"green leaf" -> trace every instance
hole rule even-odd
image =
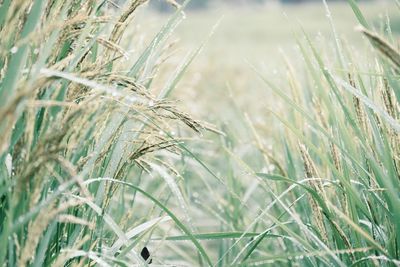
[[[203,247],[196,238],[191,232],[175,215],[175,214],[159,201],[154,197],[147,192],[136,186],[130,183],[110,178],[98,178],[94,179],[90,179],[86,181],[85,182],[86,185],[96,182],[108,181],[126,186],[130,187],[135,190],[139,192],[149,199],[160,208],[169,215],[176,224],[189,238],[193,243],[200,253],[204,258],[209,266],[213,266],[213,265],[208,255]]]
[[[367,20],[366,20],[358,6],[358,5],[355,0],[348,0],[348,2],[350,5],[356,17],[361,25],[368,29],[369,27]]]

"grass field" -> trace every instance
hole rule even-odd
[[[239,102],[246,112],[252,111],[254,115],[259,114],[264,105],[247,105],[255,101],[253,95],[262,95],[266,97],[264,88],[254,76],[250,64],[262,68],[264,73],[273,76],[284,71],[284,62],[282,54],[286,54],[295,64],[302,64],[296,44],[295,34],[301,35],[302,28],[311,38],[316,40],[316,45],[328,51],[333,49],[332,33],[326,10],[322,2],[308,4],[296,5],[278,5],[272,4],[255,8],[246,6],[235,8],[224,6],[209,11],[190,12],[185,20],[177,29],[172,39],[178,42],[178,57],[170,62],[174,66],[185,53],[198,47],[207,37],[216,25],[215,31],[202,52],[196,59],[183,79],[182,84],[176,91],[177,98],[188,97],[190,111],[213,120],[215,116],[227,115],[227,112],[220,112],[228,108],[224,105],[209,105],[211,99],[226,100],[228,83],[235,94],[246,100]],[[348,4],[341,2],[334,2],[329,5],[338,35],[353,47],[358,46],[362,49],[355,49],[361,56],[367,48],[362,36],[355,31],[355,27],[359,24]],[[393,3],[384,2],[380,3],[371,2],[362,5],[361,8],[368,20],[378,25],[387,14],[396,13]],[[143,16],[149,19],[149,24],[153,29],[158,29],[161,21],[167,19],[153,14],[149,17],[147,13]],[[396,16],[391,16],[394,31],[397,27]],[[257,109],[249,110],[250,106]],[[222,119],[217,116],[216,120]]]
[[[400,266],[400,106],[400,54],[398,50],[399,6],[397,2],[337,3],[319,3],[296,5],[268,5],[264,7],[217,7],[213,10],[183,13],[179,8],[175,13],[160,15],[148,10],[142,0],[127,1],[123,7],[117,8],[107,1],[62,0],[3,0],[0,7],[0,266],[337,266]]]

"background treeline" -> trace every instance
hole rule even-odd
[[[240,4],[255,4],[253,3],[259,4],[264,3],[268,0],[229,0],[231,1],[223,0],[193,0],[188,4],[188,8],[193,9],[199,9],[208,7],[212,4],[231,4],[235,5]],[[172,10],[171,5],[168,1],[162,0],[154,0],[150,1],[151,6],[152,6],[156,9],[163,12]],[[182,0],[178,0],[175,2],[180,3],[185,2]]]
[[[310,2],[316,0],[192,0],[188,5],[187,9],[200,9],[209,7],[216,4],[221,4],[237,6],[237,5],[252,4],[264,4],[269,2],[292,3],[303,3]],[[173,10],[172,5],[165,0],[151,0],[150,5],[157,10],[163,12],[167,12]],[[176,0],[177,3],[181,3],[185,0]],[[332,0],[335,1],[341,1],[339,0]]]

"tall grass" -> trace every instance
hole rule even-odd
[[[230,256],[230,264],[246,265],[303,266],[399,266],[400,190],[399,89],[399,54],[396,44],[390,44],[395,38],[391,32],[389,23],[374,26],[366,21],[356,3],[350,0],[351,7],[362,26],[357,28],[356,34],[364,35],[369,49],[352,48],[343,40],[339,39],[328,6],[326,11],[332,27],[332,42],[317,43],[305,33],[297,35],[298,50],[303,59],[307,78],[300,77],[298,69],[286,59],[287,73],[282,83],[275,84],[254,67],[255,71],[264,84],[285,102],[285,113],[268,108],[282,126],[275,137],[274,151],[266,149],[257,133],[254,129],[255,156],[245,159],[248,170],[253,176],[262,179],[256,183],[262,186],[268,203],[264,206],[258,205],[261,213],[246,230],[260,233],[237,253]],[[260,172],[253,162],[265,160],[264,166],[273,166]],[[251,118],[243,121],[248,128],[252,128]],[[230,248],[235,249],[238,245],[234,243]],[[226,254],[219,260],[223,260],[230,255]]]
[[[187,222],[168,208],[167,204],[173,196],[180,207],[187,209],[174,168],[165,159],[170,153],[179,155],[181,139],[172,135],[180,123],[197,132],[202,128],[200,124],[175,108],[174,103],[164,98],[174,88],[185,68],[179,67],[158,95],[153,93],[152,83],[168,45],[166,41],[183,17],[183,7],[179,7],[143,52],[128,53],[127,49],[141,51],[141,47],[126,40],[124,33],[139,23],[134,16],[138,8],[147,1],[143,0],[126,1],[126,5],[116,8],[110,1],[82,0],[53,1],[31,0],[5,1],[0,6],[0,117],[0,185],[0,266],[84,266],[97,264],[103,266],[119,265],[124,266],[147,265],[140,253],[158,224],[171,225],[170,220],[189,237],[205,262],[210,261],[203,247],[192,234]],[[167,150],[168,154],[156,153]],[[143,175],[148,181],[142,181]]]
[[[230,100],[247,139],[228,125],[220,122],[220,132],[193,119],[166,99],[202,46],[182,61],[162,88],[154,88],[154,80],[168,52],[168,38],[183,18],[185,3],[178,8],[147,46],[142,49],[132,36],[132,28],[141,23],[135,20],[135,14],[146,1],[132,0],[120,8],[108,1],[92,0],[43,1],[4,0],[0,6],[0,205],[0,266],[145,266],[149,264],[165,266],[399,266],[400,202],[399,78],[400,58],[388,20],[380,26],[368,22],[355,2],[348,1],[361,25],[356,33],[365,36],[367,49],[353,48],[338,37],[328,6],[324,1],[332,32],[332,42],[317,43],[305,33],[296,35],[299,53],[305,66],[295,66],[284,56],[287,70],[279,76],[280,83],[274,83],[254,66],[255,73],[264,83],[284,104],[283,110],[267,107],[276,120],[274,136],[264,137],[252,118],[240,111],[233,95]],[[204,128],[220,134],[208,133],[201,139],[187,132],[201,132]]]

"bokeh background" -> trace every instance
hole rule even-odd
[[[155,87],[162,87],[170,76],[162,76],[175,70],[185,56],[206,42],[202,51],[194,60],[176,89],[172,95],[188,113],[209,122],[223,122],[234,128],[236,133],[240,132],[241,126],[235,124],[238,114],[247,113],[260,128],[270,124],[267,110],[271,108],[277,110],[282,107],[278,99],[272,96],[255,74],[253,67],[261,71],[272,80],[279,83],[285,70],[285,61],[290,61],[298,71],[303,69],[303,62],[296,42],[304,38],[303,31],[312,39],[317,47],[328,56],[334,49],[334,42],[330,21],[332,21],[339,37],[349,46],[349,50],[356,51],[361,59],[367,51],[366,41],[355,29],[358,24],[357,19],[346,1],[327,1],[329,13],[324,5],[323,1],[269,0],[191,0],[186,9],[187,16],[180,24],[170,39],[165,63],[155,80]],[[154,35],[173,13],[175,9],[168,1],[154,0],[149,2],[150,8],[143,8],[138,15],[139,28],[144,26],[147,30],[137,29],[138,36],[132,33],[132,37],[145,46]],[[368,21],[374,22],[379,29],[381,22],[391,18],[392,31],[400,31],[400,20],[396,22],[396,7],[393,1],[361,1],[360,6]],[[298,73],[298,79],[302,79],[302,73]]]

